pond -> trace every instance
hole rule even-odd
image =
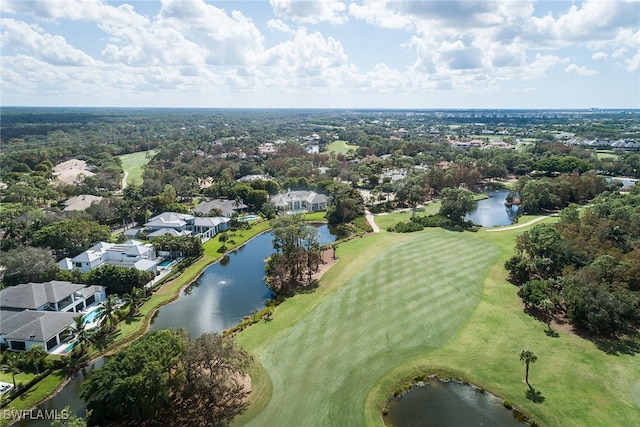
[[[264,233],[256,237],[245,245],[235,250],[219,262],[209,266],[195,282],[181,293],[178,300],[159,309],[156,316],[152,321],[151,330],[184,327],[192,337],[197,337],[206,332],[220,332],[239,323],[254,310],[258,311],[265,307],[265,301],[274,295],[264,281],[264,261],[273,252],[272,233]],[[335,238],[326,224],[316,227],[319,233],[318,240],[321,245],[333,242]]]
[[[609,183],[618,182],[622,184],[622,186],[629,187],[636,185],[638,181],[638,179],[629,178],[625,177],[606,177],[606,181]]]
[[[194,284],[182,292],[177,300],[159,309],[150,329],[185,328],[194,339],[205,332],[219,332],[238,323],[253,311],[264,308],[264,302],[273,295],[264,281],[264,261],[273,252],[272,233],[263,233],[232,252],[222,260],[207,267]],[[73,413],[83,416],[86,406],[79,396],[80,385],[94,365],[100,368],[104,363],[104,358],[99,358],[83,372],[76,374],[60,392],[36,408],[43,410],[60,410],[69,405]],[[316,226],[319,234],[318,240],[321,245],[327,244],[337,240],[327,225]],[[51,421],[37,420],[24,420],[18,426],[49,426]]]
[[[80,397],[80,388],[82,383],[94,369],[102,367],[106,361],[106,357],[100,357],[82,370],[75,373],[63,389],[50,399],[37,406],[33,413],[35,418],[39,410],[45,413],[56,413],[50,411],[58,411],[58,415],[68,405],[73,413],[83,416],[86,408],[85,402]],[[52,420],[36,419],[24,419],[14,425],[22,427],[43,427],[51,425]]]
[[[494,190],[487,193],[489,197],[479,201],[476,209],[465,216],[465,220],[470,220],[479,225],[484,227],[503,226],[513,224],[517,216],[518,210],[518,206],[514,205],[509,206],[505,205],[505,200],[510,191],[507,190]]]
[[[501,399],[487,392],[483,392],[472,386],[453,381],[445,382],[438,380],[433,380],[426,384],[412,387],[407,393],[399,397],[394,397],[389,400],[388,405],[389,412],[384,417],[385,424],[400,427],[420,426],[425,427],[431,426],[462,427],[485,426],[508,427],[523,427],[529,425],[514,416],[515,412],[504,407]]]

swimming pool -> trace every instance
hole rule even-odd
[[[72,351],[76,344],[76,342],[75,341],[70,344],[63,350],[58,352],[58,354],[65,355]]]
[[[169,265],[172,261],[171,259],[164,259],[160,264],[159,262],[158,266],[163,267],[165,267]]]
[[[260,217],[256,215],[245,215],[247,216],[238,217],[237,220],[240,221],[247,221],[260,219]]]
[[[100,314],[98,309],[94,309],[83,316],[83,324],[89,324],[94,322],[98,320]]]

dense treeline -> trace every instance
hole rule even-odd
[[[539,225],[519,236],[516,245],[516,254],[506,264],[512,282],[520,286],[519,293],[526,305],[535,309],[550,321],[553,316],[566,316],[572,323],[594,334],[611,336],[626,332],[637,326],[640,316],[640,187],[636,186],[630,195],[604,192],[580,213],[576,205],[571,205],[562,211],[560,223]]]
[[[604,191],[616,189],[617,184],[608,184],[605,179],[592,173],[579,174],[574,173],[561,175],[555,178],[546,178],[532,179],[525,176],[519,180],[516,190],[519,194],[522,212],[533,214],[561,209],[572,203],[585,203]]]

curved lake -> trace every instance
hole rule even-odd
[[[502,400],[487,392],[482,392],[474,387],[457,382],[445,382],[433,379],[430,383],[418,386],[413,386],[410,391],[400,397],[392,397],[388,403],[389,413],[384,416],[385,424],[397,427],[429,426],[436,427],[462,427],[485,426],[508,427],[521,427],[528,426],[526,422],[514,419],[514,412],[504,407]]]
[[[514,205],[510,206],[505,205],[505,200],[510,191],[507,190],[495,190],[487,193],[489,197],[478,201],[476,209],[465,216],[465,221],[470,220],[479,225],[486,227],[501,226],[513,224],[517,216],[518,210],[518,206]]]
[[[152,321],[151,329],[185,328],[192,337],[197,337],[206,332],[220,332],[239,323],[254,310],[258,311],[265,307],[265,301],[274,295],[265,283],[264,271],[265,259],[273,253],[272,233],[263,233],[232,252],[222,260],[207,267],[199,278],[181,293],[179,299],[159,309],[156,316]],[[321,245],[333,242],[335,238],[327,225],[317,226],[318,240]]]
[[[264,278],[264,260],[273,253],[272,234],[268,232],[260,235],[233,251],[221,261],[208,266],[194,283],[182,292],[177,300],[159,309],[150,329],[184,328],[193,338],[207,332],[219,332],[238,323],[246,316],[250,315],[252,311],[264,308],[264,301],[272,297],[272,293],[266,285]],[[79,397],[80,385],[94,366],[101,367],[104,363],[104,358],[100,358],[82,372],[77,373],[61,391],[50,399],[36,408],[43,410],[62,410],[69,404],[72,413],[83,416],[86,406],[83,400]],[[337,239],[327,225],[318,225],[318,240],[321,245],[333,242]],[[38,420],[23,420],[18,426],[50,426],[50,421]]]

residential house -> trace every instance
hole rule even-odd
[[[224,217],[230,217],[234,215],[234,214],[245,213],[248,211],[248,206],[240,201],[231,200],[223,199],[213,199],[215,200],[201,202],[194,210],[195,212],[203,214],[207,214],[213,210],[219,210]]]
[[[304,210],[312,212],[320,211],[324,211],[330,203],[329,198],[325,195],[317,193],[313,191],[292,191],[290,190],[285,193],[272,196],[270,200],[275,207],[280,210]]]
[[[155,237],[162,234],[187,235],[196,234],[203,242],[208,240],[221,232],[229,229],[230,218],[226,217],[195,217],[194,215],[171,212],[165,212],[152,218],[145,225],[147,235],[151,241]]]
[[[43,283],[28,283],[10,287],[0,290],[0,344],[6,346],[9,350],[22,351],[28,350],[32,345],[42,345],[45,350],[50,352],[64,342],[66,329],[74,323],[74,317],[85,311],[89,307],[95,306],[106,299],[105,287],[95,285],[89,286],[62,281],[52,281]]]
[[[94,203],[98,203],[102,201],[103,198],[99,196],[89,195],[79,195],[69,199],[63,203],[66,207],[62,210],[65,212],[80,211],[84,211]]]
[[[152,244],[134,240],[129,240],[120,244],[104,242],[100,242],[95,245],[86,251],[72,258],[65,258],[58,262],[58,266],[63,270],[69,271],[75,269],[79,270],[84,273],[88,272],[103,265],[112,265],[157,273],[157,266],[158,262],[156,254]]]

